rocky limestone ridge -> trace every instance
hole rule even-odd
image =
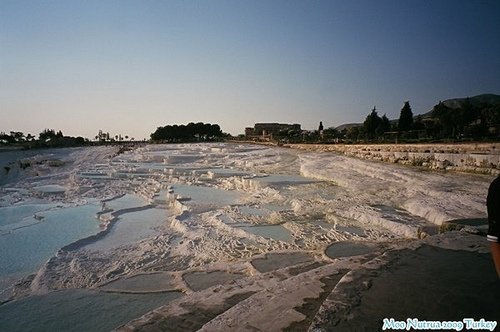
[[[344,144],[327,145],[321,144],[290,144],[285,146],[292,148],[309,151],[324,152],[333,152],[342,154],[347,156],[370,160],[374,160],[433,169],[496,175],[500,174],[500,143],[472,143],[468,144],[356,144],[352,145]]]

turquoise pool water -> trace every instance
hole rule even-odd
[[[37,268],[56,253],[60,248],[77,240],[95,234],[99,232],[99,223],[95,216],[100,208],[97,204],[89,204],[80,206],[45,210],[43,209],[53,207],[53,205],[35,205],[17,206],[13,208],[0,208],[0,215],[6,217],[2,222],[4,228],[0,236],[0,289],[5,287],[4,279],[8,279],[10,275],[27,274],[35,272]],[[33,213],[37,215],[37,219],[30,217]]]

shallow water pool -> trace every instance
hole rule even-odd
[[[26,218],[32,217],[38,212],[39,212],[53,208],[57,205],[53,204],[23,204],[21,205],[17,205],[5,207],[0,207],[0,233],[2,233],[2,227],[9,225],[17,224],[21,222]],[[8,227],[10,228],[13,227],[15,228],[15,226]]]
[[[289,242],[293,241],[293,237],[291,232],[287,229],[281,225],[261,225],[257,226],[244,226],[238,227],[248,232],[268,239],[272,239],[280,241]]]
[[[99,232],[99,222],[95,217],[100,208],[94,204],[37,212],[41,220],[31,223],[25,227],[10,230],[0,235],[0,279],[11,274],[28,273],[34,272],[41,264],[52,256],[62,247],[82,238],[95,234]],[[26,209],[32,211],[35,207],[27,205]],[[28,211],[17,211],[16,214],[22,214]]]
[[[126,278],[122,278],[111,282],[101,287],[102,290],[113,292],[134,293],[149,293],[171,291],[175,288],[174,280],[170,273],[162,272],[150,273],[137,275]]]
[[[290,266],[292,266],[308,262],[312,262],[314,259],[311,255],[305,252],[292,252],[290,253],[271,253],[267,254],[262,258],[257,258],[252,260],[251,263],[259,272],[263,273],[273,271]]]
[[[299,175],[272,174],[268,176],[262,177],[258,177],[254,178],[254,180],[262,182],[270,186],[279,186],[277,187],[291,185],[308,184],[317,182],[317,180],[312,179]]]
[[[58,185],[44,185],[42,186],[38,186],[34,188],[36,190],[42,193],[49,194],[61,194],[65,193],[68,189],[66,187]]]
[[[191,199],[185,203],[191,205],[204,205],[225,206],[232,205],[237,203],[239,199],[241,194],[236,191],[228,191],[216,188],[200,186],[194,186],[178,184],[174,184],[172,187],[175,193]]]
[[[181,292],[173,292],[149,294],[123,294],[102,292],[82,289],[70,289],[39,296],[33,296],[5,304],[0,307],[0,331],[20,331],[109,331],[136,318],[157,307],[182,296]]]
[[[372,244],[359,242],[353,242],[346,241],[334,243],[327,248],[325,253],[328,257],[333,258],[348,257],[353,256],[364,255],[372,252],[376,250],[376,249]]]
[[[106,207],[115,210],[113,211],[118,211],[124,209],[139,207],[144,206],[148,204],[145,199],[139,196],[131,194],[127,194],[123,196],[115,199],[109,200],[105,202]]]
[[[107,234],[101,239],[86,246],[85,248],[91,250],[104,251],[117,248],[123,245],[131,244],[155,235],[158,234],[158,228],[165,224],[168,216],[167,210],[152,208],[146,208],[145,210],[121,214],[118,220],[111,228],[108,234]]]
[[[189,287],[194,291],[198,291],[217,285],[226,283],[226,282],[242,278],[245,275],[236,273],[231,273],[224,271],[213,271],[211,272],[195,272],[184,275],[183,278]]]

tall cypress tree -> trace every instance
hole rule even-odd
[[[367,138],[371,139],[375,137],[376,133],[376,129],[378,128],[382,121],[382,120],[378,115],[376,109],[376,107],[374,107],[371,112],[366,118],[363,124],[363,125]]]
[[[406,101],[402,109],[401,108],[400,117],[398,123],[398,127],[400,131],[407,131],[412,129],[413,121],[413,114],[410,106],[409,101]]]

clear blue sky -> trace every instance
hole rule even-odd
[[[224,131],[237,135],[256,122],[278,122],[301,123],[304,129],[316,129],[320,120],[328,127],[350,122],[362,122],[373,106],[390,118],[397,118],[404,101],[409,100],[415,114],[425,113],[440,100],[486,93],[500,93],[500,1],[462,0],[365,0],[326,1],[320,0],[252,0],[106,1],[46,1],[0,0],[0,131],[18,130],[36,135],[45,128],[61,129],[65,134],[93,138],[99,130],[144,139],[160,125],[200,122],[219,123]]]

